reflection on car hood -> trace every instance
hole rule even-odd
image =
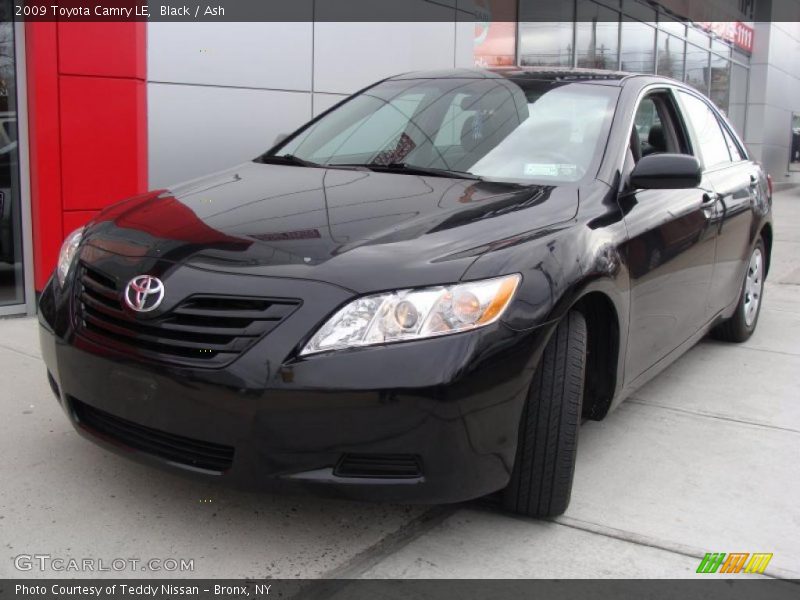
[[[501,240],[568,220],[576,214],[578,201],[576,187],[551,187],[352,170],[313,168],[247,163],[223,172],[162,191],[135,197],[104,210],[88,229],[85,243],[125,256],[147,258],[214,270],[231,270],[260,275],[313,279],[333,283],[359,292],[457,281],[475,258]]]

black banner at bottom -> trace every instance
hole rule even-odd
[[[179,598],[189,600],[269,600],[273,599],[332,600],[502,600],[506,599],[567,600],[601,599],[616,600],[630,598],[641,600],[676,598],[683,600],[796,600],[800,595],[800,580],[750,579],[720,579],[701,580],[511,580],[484,579],[478,580],[417,579],[411,580],[376,579],[368,580],[306,580],[298,579],[226,580],[177,579],[170,580],[102,579],[80,579],[0,580],[0,600],[71,600],[75,599],[122,600],[174,600]]]

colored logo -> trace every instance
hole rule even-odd
[[[774,554],[770,553],[728,553],[706,553],[696,571],[698,573],[707,574],[711,573],[730,574],[741,573],[753,573],[760,574],[764,572]]]
[[[126,304],[132,309],[137,312],[148,312],[157,308],[162,302],[164,295],[164,285],[158,278],[148,275],[141,275],[132,279],[127,285],[124,296]]]

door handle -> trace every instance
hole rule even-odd
[[[714,220],[717,213],[716,202],[722,199],[722,195],[711,191],[706,191],[702,197],[701,209],[705,219],[710,221]]]

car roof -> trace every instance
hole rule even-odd
[[[652,81],[660,81],[672,83],[682,83],[668,77],[628,72],[585,68],[508,66],[510,67],[495,67],[487,69],[453,69],[430,71],[418,71],[406,73],[389,78],[393,80],[420,79],[446,79],[450,78],[481,79],[503,78],[521,80],[558,81],[570,81],[620,86],[626,81],[635,78],[646,78]]]
[[[589,81],[618,82],[636,75],[629,72],[584,68],[572,68],[564,67],[560,68],[546,67],[496,67],[490,71],[507,78],[552,81]]]

